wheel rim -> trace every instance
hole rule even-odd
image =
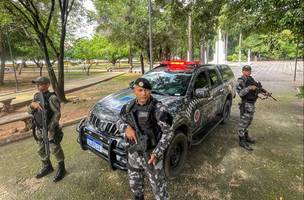
[[[173,168],[177,167],[180,161],[182,152],[182,147],[179,145],[177,145],[173,147],[170,154],[170,164],[172,168]]]

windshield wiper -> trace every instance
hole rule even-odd
[[[157,91],[153,90],[152,89],[151,93],[156,94],[163,95],[167,95],[167,94]]]

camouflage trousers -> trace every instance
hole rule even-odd
[[[240,105],[240,117],[238,133],[240,137],[243,137],[248,130],[247,130],[251,123],[252,122],[255,110],[255,103],[252,103],[246,102],[242,105]]]
[[[157,164],[155,166],[149,165],[151,166],[149,169],[146,162],[143,157],[136,152],[132,153],[128,153],[128,171],[129,183],[131,190],[135,196],[143,196],[144,194],[144,180],[145,176],[149,178],[148,179],[152,188],[152,190],[156,200],[165,200],[169,199],[169,196],[167,190],[164,171],[163,164],[163,160],[159,160]]]
[[[57,162],[65,161],[64,160],[64,154],[61,146],[59,142],[59,144],[57,144],[53,142],[49,142],[50,152],[55,158]],[[42,133],[38,128],[36,132],[38,149],[38,154],[41,160],[42,161],[46,161],[48,159],[46,153],[45,154],[45,149],[43,140]]]

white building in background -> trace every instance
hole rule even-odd
[[[226,64],[227,62],[225,52],[226,54],[225,47],[225,42],[222,36],[222,33],[220,29],[218,31],[218,36],[215,46],[215,52],[213,57],[213,61],[210,63],[219,64]]]

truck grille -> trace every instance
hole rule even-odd
[[[103,121],[98,118],[98,117],[93,114],[91,114],[89,119],[91,124],[98,130],[106,132],[106,133],[115,135],[119,133],[118,129],[116,128],[116,124],[108,122]]]

